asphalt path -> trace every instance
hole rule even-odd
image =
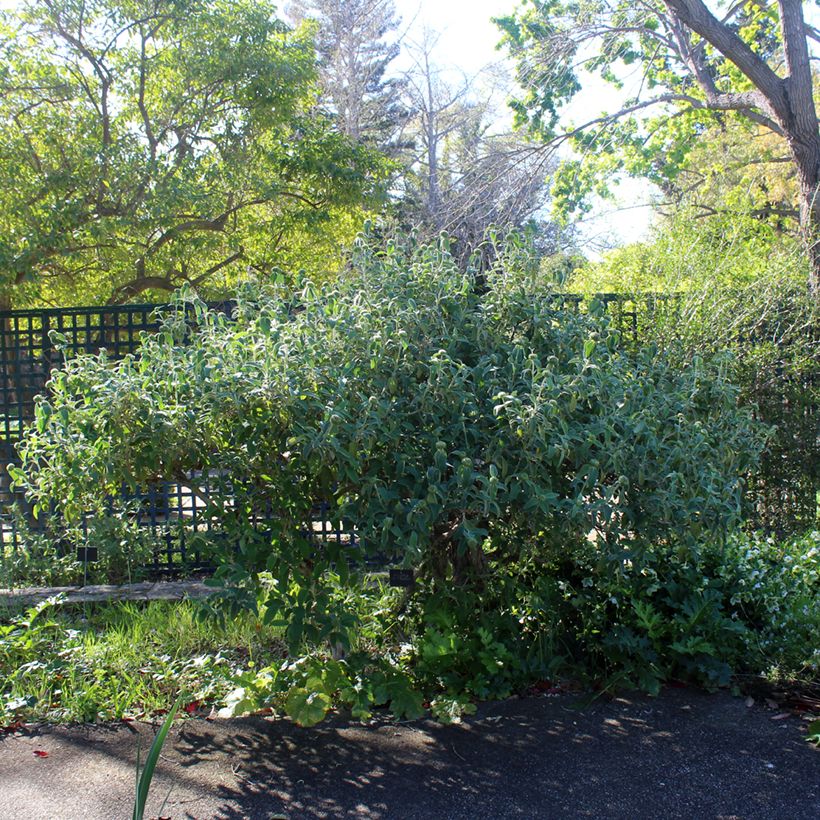
[[[380,718],[366,725],[336,717],[312,729],[300,728],[283,719],[187,720],[175,726],[162,753],[146,817],[205,818],[349,818],[413,820],[471,820],[519,818],[688,818],[815,820],[820,819],[820,751],[804,740],[806,721],[724,694],[709,694],[690,689],[667,689],[658,698],[623,696],[584,707],[574,695],[526,697],[485,704],[461,725],[443,726],[428,720],[399,724]],[[98,727],[34,727],[0,737],[0,819],[16,820],[130,819],[138,739],[145,755],[156,726],[124,724]]]

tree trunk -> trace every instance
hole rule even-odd
[[[809,287],[815,297],[820,297],[820,205],[818,198],[820,187],[820,132],[814,99],[813,80],[803,10],[802,0],[779,0],[784,51],[788,75],[783,81],[788,110],[779,118],[797,169],[799,189],[800,228],[810,264]]]
[[[809,288],[814,297],[820,299],[820,137],[817,137],[815,146],[792,146],[792,151],[795,161],[799,185],[799,209],[801,233],[809,261]]]
[[[798,175],[800,226],[810,265],[809,288],[816,297],[820,298],[820,186],[820,133],[813,92],[813,77],[807,39],[802,0],[778,0],[782,38],[787,74],[782,78],[745,42],[731,26],[715,17],[703,0],[664,0],[669,12],[684,25],[701,36],[733,63],[753,84],[764,99],[758,109],[773,121],[770,127],[785,137]]]

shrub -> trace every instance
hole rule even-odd
[[[820,397],[820,302],[806,289],[806,258],[794,240],[773,225],[752,215],[703,218],[704,213],[685,209],[655,225],[649,241],[614,250],[600,261],[577,267],[565,288],[574,293],[617,292],[632,305],[642,341],[651,341],[683,358],[730,349],[734,354],[733,380],[741,389],[741,402],[755,408],[756,416],[775,429],[753,479],[750,500],[752,526],[775,532],[797,534],[819,525],[820,511],[816,493],[820,482],[820,460],[817,456],[817,408]]]
[[[363,242],[348,280],[318,289],[307,281],[296,294],[271,286],[248,286],[239,294],[233,322],[184,293],[158,334],[144,338],[139,354],[113,364],[103,355],[77,357],[54,375],[21,446],[23,465],[14,475],[40,510],[56,505],[68,521],[104,511],[123,483],[135,487],[158,478],[196,485],[195,475],[208,474],[216,486],[205,501],[222,537],[215,548],[233,603],[262,608],[269,623],[281,623],[292,648],[329,641],[348,648],[359,618],[347,597],[338,593],[367,556],[387,551],[417,569],[422,582],[415,596],[424,641],[417,660],[433,673],[447,655],[521,658],[522,620],[510,610],[501,643],[495,635],[498,611],[473,620],[483,596],[505,598],[523,574],[549,585],[562,561],[587,548],[597,577],[606,578],[643,565],[648,550],[660,544],[680,561],[692,560],[703,537],[719,539],[739,521],[744,475],[759,454],[764,437],[747,412],[738,408],[725,360],[695,357],[673,367],[669,354],[650,347],[628,351],[595,305],[587,316],[562,307],[533,275],[501,265],[478,283],[438,247],[376,249]],[[333,517],[357,522],[357,543],[317,548],[303,525],[315,500],[330,501]],[[477,680],[469,691],[486,692],[484,662],[455,676]],[[451,638],[468,622],[487,631],[461,635],[466,650]]]
[[[617,576],[597,576],[594,567],[595,555],[579,556],[572,573],[566,574],[562,585],[563,599],[572,615],[566,622],[586,653],[586,666],[604,677],[656,692],[663,681],[673,678],[693,681],[710,688],[728,684],[733,673],[743,671],[755,673],[772,672],[788,675],[815,674],[818,668],[820,623],[820,536],[815,532],[781,542],[758,535],[733,534],[725,543],[707,542],[699,552],[683,561],[665,548],[648,550],[643,563]]]

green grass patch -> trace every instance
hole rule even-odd
[[[232,676],[256,663],[271,663],[283,656],[283,645],[275,629],[263,626],[250,612],[225,621],[206,615],[196,603],[154,602],[143,604],[130,603],[58,608],[43,604],[18,617],[0,616],[0,726],[20,721],[89,722],[141,717],[165,710],[180,690],[186,692],[186,704],[198,710],[220,702],[232,686]]]

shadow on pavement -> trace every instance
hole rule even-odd
[[[174,818],[299,818],[462,819],[501,818],[781,818],[795,820],[820,818],[820,752],[805,742],[798,719],[772,720],[772,713],[724,694],[710,695],[690,689],[669,689],[656,699],[640,696],[601,700],[582,710],[573,696],[515,699],[481,705],[477,714],[457,727],[426,722],[396,723],[380,718],[365,726],[339,717],[308,730],[286,721],[256,718],[227,721],[189,720],[175,729],[164,750],[152,794],[151,810],[156,813],[169,788],[173,789],[161,816]],[[52,728],[28,737],[0,740],[0,817],[21,820],[127,817],[130,812],[136,752],[135,729]],[[152,727],[137,727],[145,750],[151,741]],[[51,751],[48,760],[31,758],[38,745]]]

